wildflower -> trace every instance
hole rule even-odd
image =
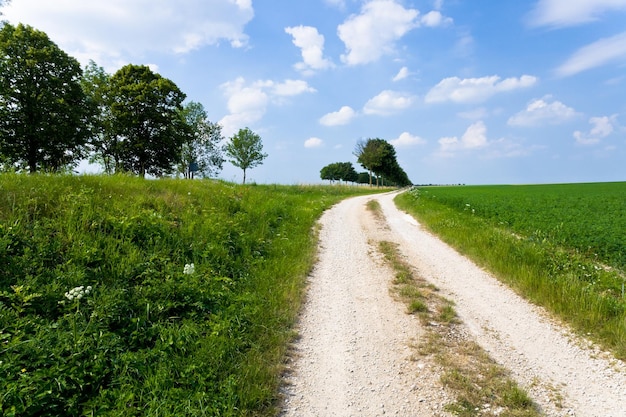
[[[190,263],[192,264],[186,264],[184,268],[183,273],[187,275],[192,275],[195,271],[195,267],[194,263]]]
[[[75,298],[79,300],[90,293],[92,291],[92,287],[87,285],[86,289],[84,286],[80,286],[72,289],[64,294],[66,298],[71,301]]]

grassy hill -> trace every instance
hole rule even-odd
[[[0,175],[0,394],[0,414],[7,416],[62,415],[135,416],[209,416],[272,415],[284,354],[302,298],[305,277],[314,262],[315,251],[314,223],[323,211],[344,197],[372,190],[352,187],[238,186],[222,182],[173,180],[150,181],[120,176],[34,176]]]

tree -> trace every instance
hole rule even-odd
[[[332,163],[322,168],[320,172],[321,179],[325,180],[329,180],[331,183],[338,180],[346,182],[356,182],[358,178],[358,175],[353,166],[351,162],[338,162],[336,163]]]
[[[221,132],[221,126],[216,123],[211,123],[207,118],[207,114],[202,104],[191,101],[183,107],[182,114],[185,121],[190,129],[189,134],[182,146],[181,159],[179,165],[179,170],[187,178],[193,178],[195,172],[204,177],[210,177],[218,173],[223,167],[224,160],[220,143],[224,139]]]
[[[357,157],[360,164],[369,171],[370,177],[370,185],[372,185],[371,174],[376,174],[377,186],[380,178],[384,181],[385,177],[397,186],[405,186],[411,183],[407,175],[397,162],[395,147],[383,139],[376,138],[365,141],[359,141],[356,146],[354,153]]]
[[[90,134],[88,129],[93,112],[80,85],[82,72],[78,61],[68,55],[49,39],[45,33],[21,24],[16,27],[6,23],[0,29],[0,152],[5,162],[17,168],[27,168],[32,174],[40,169],[56,171],[69,166],[75,166],[85,153],[85,146]]]
[[[81,81],[81,85],[90,103],[96,110],[94,118],[93,116],[91,129],[92,135],[90,142],[92,153],[90,157],[90,162],[102,164],[106,173],[113,173],[120,164],[121,157],[120,153],[118,137],[112,132],[112,124],[110,86],[111,75],[105,72],[102,67],[98,67],[94,61],[90,61],[90,63],[85,67]]]
[[[153,72],[149,67],[129,64],[117,71],[110,80],[111,120],[111,133],[116,136],[117,143],[116,150],[120,166],[124,170],[144,176],[147,174],[159,176],[172,172],[174,164],[180,161],[182,146],[189,133],[189,129],[182,115],[182,103],[186,96],[172,81]]]
[[[243,170],[243,184],[245,184],[246,176],[246,170],[260,165],[268,155],[262,152],[262,142],[260,136],[254,133],[246,127],[233,136],[225,148],[226,155],[231,158],[230,161],[233,165]]]

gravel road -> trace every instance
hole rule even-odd
[[[385,240],[399,243],[402,254],[421,276],[437,286],[445,297],[454,301],[456,310],[471,336],[491,357],[510,371],[517,382],[527,390],[546,416],[626,417],[626,365],[569,332],[539,308],[526,302],[487,273],[427,232],[411,217],[395,208],[393,201],[396,193],[347,199],[329,210],[321,218],[319,261],[309,279],[306,302],[299,323],[299,338],[293,346],[292,362],[285,377],[283,392],[285,397],[281,416],[448,416],[442,408],[454,398],[439,382],[440,370],[433,361],[416,354],[415,347],[425,332],[418,319],[405,313],[406,307],[392,296],[390,290],[393,273],[382,261],[375,248],[377,241]],[[371,199],[379,200],[386,222],[377,221],[364,205]]]

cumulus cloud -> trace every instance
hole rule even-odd
[[[440,151],[443,153],[449,153],[464,150],[470,150],[482,148],[488,145],[487,136],[486,137],[487,129],[483,121],[479,121],[469,126],[461,138],[455,137],[444,137],[439,139]]]
[[[626,62],[626,31],[612,37],[601,39],[578,50],[564,63],[555,70],[558,76],[569,76],[597,67],[621,60]]]
[[[323,146],[323,140],[319,138],[315,137],[311,137],[304,142],[304,147],[307,148],[317,148]]]
[[[525,110],[521,111],[509,118],[508,125],[513,126],[527,127],[534,126],[540,126],[546,124],[558,124],[566,122],[580,116],[573,108],[567,106],[561,102],[553,100],[549,97],[543,97],[545,98],[532,100],[527,106]]]
[[[351,107],[347,106],[343,106],[339,111],[326,114],[319,120],[320,124],[327,126],[332,126],[345,125],[350,123],[357,115],[357,114]]]
[[[246,46],[249,38],[244,32],[245,25],[255,16],[251,0],[182,0],[175,2],[167,0],[111,0],[104,2],[97,0],[82,0],[78,2],[70,0],[47,1],[35,0],[20,0],[11,2],[3,11],[6,19],[13,23],[24,21],[48,34],[53,41],[70,54],[86,62],[91,59],[106,67],[113,63],[127,62],[148,52],[158,52],[183,54],[207,45],[213,45],[225,41],[236,47]]]
[[[478,78],[461,79],[456,77],[445,78],[429,91],[424,99],[428,103],[434,103],[450,101],[458,103],[479,102],[485,101],[492,96],[499,93],[511,91],[532,86],[537,82],[537,78],[533,76],[524,75],[519,78],[508,78],[503,80],[497,75]]]
[[[395,82],[402,80],[406,78],[410,75],[409,69],[405,66],[400,69],[398,73],[394,76],[392,80]]]
[[[593,145],[599,143],[604,138],[610,135],[614,132],[617,121],[617,114],[612,116],[594,117],[590,118],[589,122],[592,126],[589,132],[575,131],[573,135],[577,143],[583,145]]]
[[[572,26],[586,23],[597,20],[600,16],[608,12],[619,11],[626,10],[626,0],[539,0],[531,12],[528,17],[528,23],[532,26],[540,26],[561,27]]]
[[[248,83],[242,76],[233,81],[227,82],[220,86],[227,101],[227,106],[229,114],[220,120],[225,135],[230,136],[235,133],[241,128],[258,121],[265,115],[269,103],[282,104],[286,98],[302,94],[316,92],[305,81],[297,80],[287,80],[283,82],[277,82],[270,80],[261,80]]]
[[[436,27],[445,26],[449,25],[453,23],[453,19],[448,17],[443,16],[440,11],[432,11],[421,17],[420,21],[424,26],[429,27]]]
[[[292,36],[294,45],[300,48],[303,61],[294,66],[300,71],[308,73],[317,70],[321,70],[329,68],[333,66],[332,62],[328,59],[324,57],[324,44],[325,40],[323,35],[319,34],[317,29],[313,27],[300,25],[296,27],[286,27],[284,31]]]
[[[363,109],[363,113],[370,115],[388,115],[405,109],[411,106],[414,101],[414,97],[407,93],[389,90],[385,90],[375,97],[369,100],[365,105]]]
[[[376,61],[383,55],[391,53],[394,49],[395,43],[410,31],[419,26],[419,11],[415,9],[406,9],[400,4],[393,0],[373,0],[364,4],[359,15],[352,15],[342,24],[338,28],[338,36],[345,44],[347,53],[341,56],[341,61],[349,65],[358,65]]]
[[[390,139],[389,143],[396,147],[407,147],[419,145],[423,145],[427,143],[426,140],[418,136],[411,135],[409,132],[403,132],[397,139],[391,140]]]

